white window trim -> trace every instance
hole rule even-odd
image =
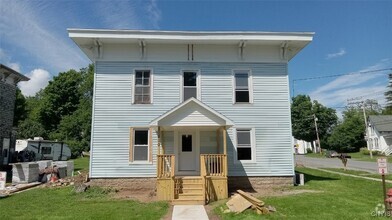
[[[150,135],[150,131],[149,127],[131,127],[133,128],[132,141],[133,161],[128,163],[131,164],[152,164],[152,160],[150,161],[151,157],[150,159],[150,138],[149,138],[151,134]],[[147,140],[147,160],[143,161],[139,160],[140,161],[135,161],[135,151],[134,153],[135,147],[135,131],[138,130],[146,130],[148,131],[147,138],[148,142]]]
[[[234,150],[233,157],[234,155],[234,160],[233,160],[235,164],[256,163],[256,145],[255,128],[253,127],[235,127],[237,128],[233,128],[234,144]],[[237,160],[237,130],[250,130],[251,146],[251,153],[252,159],[250,160]]]
[[[132,95],[131,93],[132,99],[132,104],[137,105],[148,105],[153,104],[154,90],[154,79],[153,68],[135,68],[133,69],[132,82]],[[136,71],[146,71],[144,70],[149,70],[150,72],[150,103],[145,104],[139,103],[135,103],[135,87],[136,79],[135,81],[136,75]]]
[[[246,105],[253,104],[253,78],[251,69],[233,69],[232,72],[232,103],[235,105]],[[238,73],[243,73],[246,72],[248,73],[248,80],[249,98],[249,103],[240,103],[242,102],[236,103],[235,94],[236,85],[235,78],[235,74]]]
[[[180,103],[184,102],[184,91],[183,93],[184,87],[184,72],[196,72],[196,83],[197,95],[197,99],[201,101],[201,72],[200,70],[192,69],[181,69],[180,76]]]

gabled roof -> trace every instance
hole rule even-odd
[[[215,110],[202,102],[194,98],[191,98],[186,101],[176,106],[162,115],[151,122],[149,126],[228,126],[230,127],[234,125],[232,121]]]
[[[30,80],[29,78],[18,72],[14,70],[9,67],[2,64],[0,64],[0,73],[7,73],[7,74],[15,76],[18,80],[19,81],[26,81]]]
[[[369,118],[369,124],[374,127],[377,131],[382,132],[392,132],[392,115],[370,115]]]

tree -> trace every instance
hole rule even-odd
[[[47,133],[42,124],[36,121],[29,118],[22,121],[20,122],[18,126],[18,130],[17,137],[19,139],[26,139],[30,138],[39,137],[47,138]]]
[[[387,112],[392,112],[392,73],[388,75],[389,79],[389,84],[388,82],[387,90],[384,94],[387,101],[387,103],[386,108],[385,108]]]
[[[80,83],[82,79],[82,75],[78,72],[74,70],[69,70],[69,71],[60,73],[51,80],[46,88],[43,90],[41,104],[39,111],[39,120],[43,125],[46,130],[50,132],[55,131],[60,123],[61,119],[65,116],[70,115],[76,110],[79,103],[80,97]]]
[[[317,139],[316,133],[315,131],[314,116],[316,116],[318,120],[317,122],[320,139],[322,139],[332,131],[333,126],[335,126],[337,122],[338,118],[334,109],[325,107],[314,99],[313,103],[309,96],[303,95],[298,95],[292,99],[291,110],[292,128],[293,136],[297,139],[303,140],[311,142]]]
[[[360,148],[366,146],[366,143],[364,139],[364,129],[365,131],[363,114],[361,110],[353,108],[350,108],[343,112],[343,119],[333,130],[328,140],[328,144],[330,148],[339,152],[354,152],[359,151]]]
[[[20,121],[22,121],[27,118],[26,104],[26,100],[21,91],[19,88],[16,88],[16,96],[15,103],[14,114],[13,125],[16,126],[17,126]]]
[[[65,141],[71,149],[72,153],[74,157],[78,155],[83,151],[89,151],[89,146],[91,131],[91,127],[93,86],[93,76],[94,72],[93,65],[91,65],[87,68],[81,69],[80,73],[81,75],[81,80],[79,86],[78,92],[80,95],[77,108],[72,114],[63,116],[58,127],[59,128],[50,134],[51,139],[57,139]]]

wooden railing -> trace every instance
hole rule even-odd
[[[159,154],[161,155],[157,155],[157,178],[169,178],[174,177],[175,167],[175,156],[170,154]]]
[[[216,176],[227,177],[227,156],[224,154],[201,154],[200,156],[201,172],[201,176]]]

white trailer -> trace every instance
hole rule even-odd
[[[16,153],[18,153],[18,161],[22,162],[33,161],[44,160],[63,161],[67,160],[71,158],[71,151],[69,147],[65,143],[61,142],[54,141],[48,140],[44,140],[41,138],[34,138],[34,140],[29,139],[27,140],[16,140],[16,144],[15,149]]]

